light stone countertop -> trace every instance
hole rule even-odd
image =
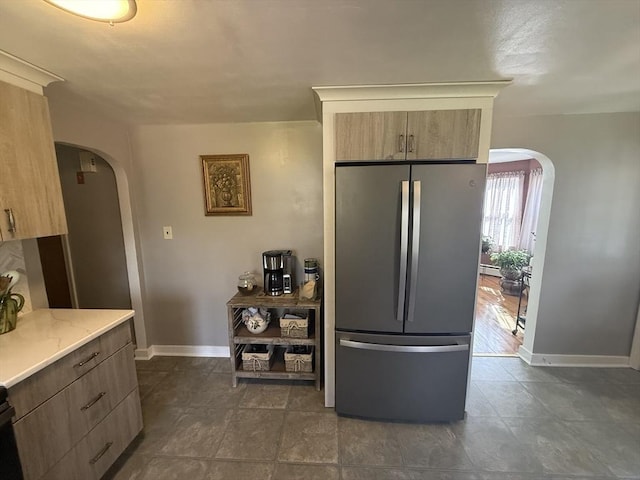
[[[14,385],[125,321],[134,316],[134,310],[72,309],[41,309],[19,316],[16,329],[0,336],[0,385],[8,388]]]

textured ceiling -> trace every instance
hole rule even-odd
[[[130,124],[235,122],[315,119],[312,85],[385,84],[512,79],[514,83],[501,92],[496,103],[496,113],[504,115],[640,111],[640,0],[138,0],[138,15],[130,22],[112,26],[72,16],[40,0],[0,0],[0,49],[65,78],[67,82],[50,84],[46,94],[85,104]]]

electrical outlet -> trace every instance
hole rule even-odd
[[[166,239],[173,239],[172,228],[171,226],[164,226],[163,229],[163,238]]]

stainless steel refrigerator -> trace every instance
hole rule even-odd
[[[345,164],[336,166],[336,410],[340,414],[381,419],[412,421],[454,421],[464,418],[464,412],[479,259],[482,209],[486,173],[486,165],[468,163],[424,164]]]

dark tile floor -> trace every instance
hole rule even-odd
[[[145,429],[105,477],[112,480],[216,480],[233,479],[286,480],[293,479],[316,480],[538,480],[545,479],[566,480],[640,478],[640,372],[628,369],[552,368],[531,367],[516,358],[475,357],[466,420],[457,423],[424,425],[378,422],[339,417],[323,405],[323,395],[309,383],[240,380],[238,388],[231,387],[228,359],[208,358],[156,357],[149,361],[137,362]]]

